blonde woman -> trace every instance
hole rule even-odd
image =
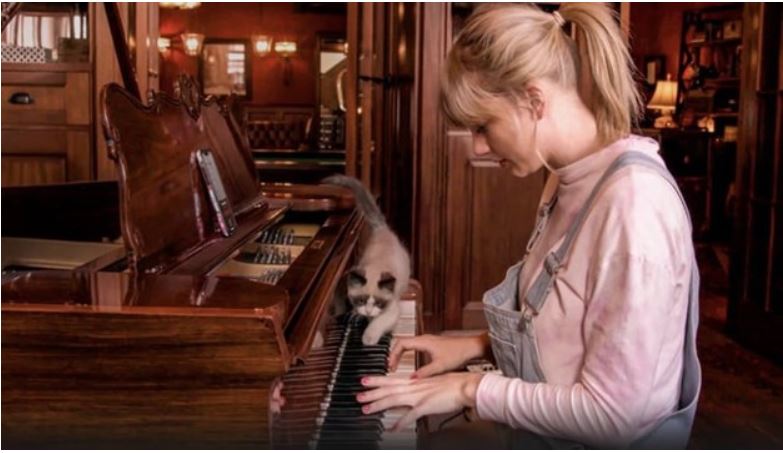
[[[565,4],[552,15],[532,6],[512,4],[481,7],[471,16],[450,51],[442,83],[443,108],[453,122],[472,129],[476,155],[492,155],[509,171],[521,178],[545,167],[552,173],[544,191],[536,228],[521,262],[512,267],[501,284],[483,295],[489,333],[473,338],[418,337],[397,343],[389,358],[394,369],[403,350],[427,352],[432,361],[408,381],[370,375],[362,380],[367,389],[356,396],[367,414],[397,406],[410,408],[397,426],[409,424],[421,416],[475,407],[479,417],[510,428],[509,447],[534,438],[554,447],[581,445],[600,447],[686,447],[700,385],[700,371],[695,349],[699,286],[688,215],[676,186],[657,154],[657,142],[631,134],[632,123],[641,108],[629,53],[612,11],[605,4],[594,4]],[[504,376],[446,372],[459,369],[470,359],[493,355]],[[564,30],[570,25],[576,29],[576,41]]]

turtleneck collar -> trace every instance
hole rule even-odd
[[[603,171],[620,153],[630,150],[638,151],[653,154],[657,153],[659,147],[657,142],[652,138],[635,135],[632,134],[624,138],[620,139],[605,147],[593,153],[570,164],[555,170],[561,189],[571,185],[590,176],[599,171]]]

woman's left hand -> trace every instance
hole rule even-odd
[[[445,374],[423,379],[407,379],[385,376],[367,376],[362,379],[362,384],[366,387],[373,389],[357,394],[357,401],[364,403],[362,409],[365,414],[373,413],[396,407],[408,407],[409,409],[399,420],[391,431],[395,431],[412,423],[419,418],[426,415],[446,413],[460,410],[464,407],[475,407],[477,389],[483,374],[462,372]]]

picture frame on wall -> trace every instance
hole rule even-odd
[[[252,58],[250,41],[245,39],[206,38],[203,47],[199,61],[199,82],[204,95],[223,96],[233,95],[239,98],[251,99],[252,69],[251,64]]]

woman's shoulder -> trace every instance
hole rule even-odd
[[[690,220],[677,188],[657,171],[646,166],[631,165],[621,169],[608,179],[595,202],[590,215],[593,219],[593,239],[602,246],[600,250],[622,253],[657,261],[670,261],[673,255],[682,256],[686,254],[691,238]]]

